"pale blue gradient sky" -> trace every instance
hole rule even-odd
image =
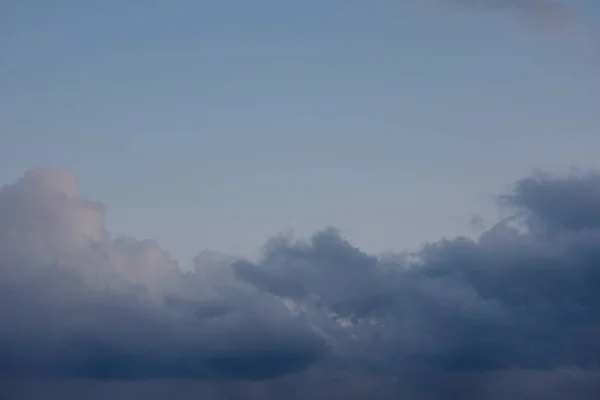
[[[600,4],[592,0],[571,1],[580,14],[567,33],[546,32],[516,12],[453,12],[418,0],[304,0],[116,1],[0,0],[0,183],[12,182],[29,167],[48,164],[66,166],[79,176],[84,194],[107,205],[111,231],[158,239],[184,265],[203,248],[254,256],[267,237],[289,227],[304,235],[331,223],[357,244],[371,251],[411,249],[428,239],[469,233],[472,212],[495,218],[493,196],[535,168],[556,171],[572,166],[600,168]]]

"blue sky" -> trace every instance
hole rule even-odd
[[[0,183],[12,182],[27,169],[37,165],[61,165],[79,176],[83,194],[107,205],[110,231],[157,239],[185,265],[199,250],[208,249],[251,255],[275,232],[292,228],[303,236],[331,223],[358,245],[372,252],[413,248],[426,240],[472,232],[468,222],[474,211],[495,220],[494,194],[535,169],[563,171],[570,167],[599,168],[600,52],[599,8],[595,1],[572,1],[579,14],[567,32],[548,32],[517,11],[453,11],[430,2],[342,0],[290,2],[270,0],[242,1],[1,1],[0,34]]]

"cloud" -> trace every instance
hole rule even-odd
[[[595,398],[599,393],[600,283],[600,177],[593,175],[527,177],[515,183],[514,190],[501,197],[501,205],[512,215],[473,239],[461,237],[430,242],[417,252],[381,257],[370,255],[348,242],[336,228],[326,228],[305,241],[285,234],[271,238],[257,262],[206,252],[195,258],[193,271],[183,272],[156,242],[112,237],[104,227],[104,206],[79,197],[76,178],[59,168],[40,168],[29,171],[15,183],[0,188],[0,373],[5,391],[27,399],[37,397],[26,383],[36,381],[38,388],[48,385],[61,399],[66,389],[99,391],[112,398],[165,398],[156,387],[172,387],[184,398],[192,393],[210,398],[345,398],[486,399],[515,398]]]
[[[475,10],[494,11],[511,11],[527,17],[531,17],[541,22],[547,27],[553,29],[558,29],[563,28],[571,23],[576,13],[574,7],[567,2],[556,0],[442,0],[455,5]]]
[[[507,204],[524,212],[528,220],[529,225],[542,224],[544,228],[573,230],[600,229],[600,174],[589,174],[582,179],[575,179],[568,177],[559,179],[529,178],[520,180],[517,185],[517,193],[502,197]]]
[[[104,228],[104,210],[101,205],[81,199],[77,193],[77,181],[69,172],[56,168],[40,168],[27,172],[18,182],[0,189],[0,320],[2,327],[0,346],[0,372],[7,375],[22,375],[125,379],[137,379],[153,377],[238,378],[262,379],[301,369],[313,362],[321,350],[321,343],[313,333],[287,315],[285,307],[241,288],[235,292],[235,297],[224,297],[216,286],[211,292],[198,276],[187,277],[155,242],[121,238],[112,239]],[[189,280],[198,282],[190,288]]]
[[[389,266],[345,242],[336,231],[327,230],[316,235],[308,243],[281,241],[270,247],[260,264],[242,266],[252,272],[252,279],[243,276],[250,284],[279,296],[285,296],[291,281],[296,285],[295,293],[303,293],[301,305],[354,321],[353,325],[339,331],[358,338],[368,358],[377,353],[376,366],[391,373],[423,367],[451,371],[476,371],[509,368],[554,368],[566,365],[589,367],[600,363],[600,348],[592,338],[600,331],[600,295],[596,289],[600,284],[600,180],[595,176],[539,179],[530,178],[519,181],[513,193],[505,197],[507,206],[513,207],[524,231],[511,226],[508,221],[498,224],[475,240],[459,238],[431,243],[412,257],[417,261],[392,262]],[[339,350],[356,358],[353,340]],[[297,296],[287,293],[290,300],[298,300]]]
[[[35,385],[23,380],[0,381],[5,400],[39,399],[58,400],[78,400],[82,398],[93,400],[113,399],[118,400],[140,399],[151,400],[186,400],[192,398],[211,400],[241,400],[250,399],[279,400],[283,399],[324,400],[338,399],[359,400],[371,399],[380,400],[406,399],[411,400],[528,400],[533,399],[556,400],[596,400],[600,389],[600,372],[596,370],[588,371],[574,368],[543,371],[521,370],[517,369],[502,371],[452,374],[425,385],[417,379],[404,379],[392,380],[374,375],[333,374],[321,371],[296,377],[285,377],[263,382],[212,382],[181,379],[126,382],[82,380],[74,381],[37,381]]]

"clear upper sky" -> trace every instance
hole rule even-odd
[[[0,0],[0,183],[10,183],[30,167],[49,164],[67,167],[79,176],[84,195],[105,203],[112,232],[157,239],[185,265],[203,248],[253,255],[268,236],[291,227],[302,235],[333,224],[355,243],[371,251],[410,249],[429,239],[469,233],[472,212],[495,219],[494,194],[535,169],[563,171],[572,166],[600,168],[600,4],[595,0],[571,1],[578,15],[567,31],[548,30],[521,10],[457,10],[430,0],[259,0],[88,1]]]

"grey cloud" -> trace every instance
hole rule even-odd
[[[246,261],[236,261],[232,266],[236,277],[254,285],[261,290],[280,296],[294,298],[300,298],[304,296],[305,292],[304,288],[301,284],[296,282],[293,278],[279,275],[273,273],[269,273]]]
[[[563,228],[571,230],[594,229],[600,229],[600,174],[589,174],[579,178],[562,178],[558,179],[528,178],[520,180],[517,184],[516,193],[508,196],[504,196],[504,200],[507,205],[520,209],[529,219],[530,225],[538,224],[547,225],[553,229]]]
[[[395,400],[399,399],[420,400],[529,400],[533,399],[554,400],[596,400],[600,389],[600,372],[596,370],[583,370],[574,368],[544,371],[511,369],[504,371],[449,374],[437,377],[433,383],[430,379],[426,385],[416,379],[389,379],[373,375],[337,374],[321,370],[298,376],[280,378],[266,382],[213,382],[179,379],[125,382],[83,380],[75,381],[27,381],[16,380],[0,382],[0,387],[5,389],[3,399],[14,400],[43,398],[50,400],[78,400],[83,398],[91,400],[112,399],[116,400],[135,399],[158,400],[166,399],[173,400],[196,398],[210,400],[240,400],[253,399],[276,400],[284,399],[305,400],[325,400],[338,399],[361,400]]]
[[[166,305],[171,308],[180,310],[185,313],[189,314],[193,314],[200,319],[207,319],[219,317],[229,313],[229,312],[233,311],[233,306],[223,301],[194,301],[183,298],[168,296],[165,300]]]
[[[192,394],[209,398],[290,398],[455,399],[596,398],[600,391],[597,367],[600,362],[600,216],[600,179],[595,175],[524,178],[501,200],[511,216],[473,239],[459,237],[430,243],[417,252],[378,258],[350,244],[332,227],[304,240],[279,235],[268,242],[260,260],[252,262],[214,253],[203,253],[194,260],[194,271],[183,272],[155,242],[111,237],[103,226],[104,207],[78,197],[76,180],[64,170],[36,169],[0,191],[0,375],[4,377],[3,392],[31,399],[37,396],[18,383],[60,378],[62,383],[48,383],[61,399],[63,387],[93,388],[112,398],[164,398],[168,386],[185,398]]]
[[[281,241],[271,247],[259,264],[253,266],[253,280],[246,280],[264,290],[287,278],[306,289],[302,306],[352,319],[353,325],[336,330],[336,344],[343,343],[342,337],[357,337],[338,349],[342,356],[361,360],[362,364],[393,374],[419,370],[478,371],[511,368],[555,368],[563,366],[591,367],[600,363],[600,346],[592,339],[600,327],[600,227],[597,222],[600,209],[600,181],[594,176],[560,178],[527,179],[519,181],[514,192],[506,197],[506,205],[514,208],[515,216],[525,230],[513,228],[508,220],[483,233],[478,240],[459,238],[431,243],[403,262],[382,263],[344,242],[337,232],[329,230],[317,234],[307,243]],[[271,292],[280,296],[286,290],[274,287]],[[363,351],[355,349],[359,342]]]
[[[311,330],[290,318],[283,306],[239,289],[238,304],[205,289],[207,284],[189,286],[189,277],[177,268],[177,264],[154,242],[122,238],[112,239],[103,226],[104,208],[77,196],[77,181],[69,172],[56,168],[39,168],[29,172],[17,182],[0,189],[0,323],[2,327],[0,345],[0,373],[13,376],[25,375],[125,379],[137,379],[160,376],[212,379],[229,378],[263,379],[308,367],[320,354],[321,343]]]
[[[555,0],[441,0],[455,5],[478,10],[501,11],[513,11],[536,19],[542,22],[551,28],[558,28],[563,27],[571,22],[576,14],[575,9],[572,5],[565,1]]]

